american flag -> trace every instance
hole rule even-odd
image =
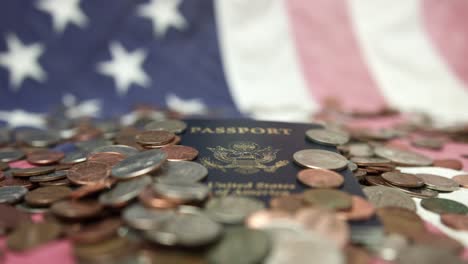
[[[371,111],[387,106],[407,111],[422,111],[448,122],[468,120],[468,61],[465,57],[468,53],[468,2],[464,0],[348,0],[217,0],[111,0],[3,0],[0,15],[0,121],[11,126],[27,125],[40,126],[43,115],[59,106],[69,107],[71,116],[115,117],[129,111],[137,104],[157,105],[190,114],[204,113],[209,109],[217,109],[230,116],[248,115],[261,119],[290,120],[305,120],[329,101],[338,101],[343,108],[351,110]]]

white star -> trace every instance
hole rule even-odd
[[[68,117],[73,119],[83,117],[99,117],[101,112],[102,104],[100,100],[96,99],[83,100],[82,102],[78,102],[77,97],[72,94],[66,93],[62,98],[62,103],[66,108],[65,115]]]
[[[147,18],[151,20],[153,24],[153,30],[157,36],[164,36],[167,31],[171,26],[179,30],[183,30],[188,25],[185,19],[178,10],[181,0],[151,0],[149,3],[142,5],[138,8],[138,12],[140,16]]]
[[[177,95],[173,94],[168,94],[166,97],[166,104],[169,109],[180,113],[186,115],[199,115],[204,114],[207,112],[207,108],[203,102],[200,99],[196,98],[192,99],[188,99],[186,100],[178,97]]]
[[[81,0],[41,0],[36,7],[44,12],[49,13],[52,17],[54,30],[59,33],[63,32],[69,23],[75,24],[77,26],[83,28],[88,24],[88,19],[79,6]]]
[[[16,91],[25,79],[29,77],[37,81],[42,82],[46,79],[46,74],[42,69],[38,62],[38,60],[44,51],[43,45],[36,43],[29,45],[24,45],[14,34],[7,34],[6,40],[8,48],[8,52],[0,53],[0,65],[8,69],[10,73],[10,83],[14,91]]]
[[[98,66],[98,71],[115,79],[117,92],[121,96],[126,94],[132,83],[138,84],[143,87],[147,87],[150,83],[150,79],[144,71],[142,65],[146,57],[146,52],[142,48],[129,53],[125,50],[121,44],[117,43],[111,43],[110,48],[112,59],[111,61],[100,63]]]
[[[23,110],[17,109],[12,111],[0,111],[0,120],[7,122],[9,127],[19,127],[23,126],[32,127],[43,128],[46,126],[46,122],[45,115],[36,113],[28,112]]]

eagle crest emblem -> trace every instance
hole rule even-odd
[[[232,143],[227,147],[219,146],[206,148],[213,153],[214,160],[209,158],[203,158],[201,161],[204,166],[211,168],[218,169],[226,173],[228,169],[233,169],[237,172],[243,174],[252,174],[262,170],[269,173],[273,173],[278,169],[289,164],[289,161],[285,160],[278,161],[271,165],[267,164],[276,160],[276,153],[281,149],[274,149],[270,146],[262,148],[256,143],[248,141],[241,141]]]

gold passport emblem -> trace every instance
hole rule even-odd
[[[233,169],[237,172],[243,174],[252,174],[263,170],[264,172],[273,173],[278,169],[290,163],[286,160],[277,161],[274,165],[266,165],[276,160],[276,153],[281,149],[274,149],[270,146],[262,148],[256,143],[248,141],[239,141],[231,143],[228,147],[219,146],[213,147],[207,147],[207,149],[211,151],[215,160],[208,158],[200,159],[203,165],[209,168],[218,169],[226,173],[228,169]]]

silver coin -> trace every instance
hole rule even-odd
[[[264,209],[265,205],[261,201],[251,198],[247,197],[233,196],[227,196],[223,197],[212,198],[206,205],[205,208],[206,213],[213,219],[221,223],[232,224],[236,224],[244,222],[247,216],[257,211]]]
[[[189,201],[201,201],[207,198],[210,191],[209,187],[206,185],[198,183],[162,183],[156,182],[158,183],[153,184],[153,190],[158,194],[165,197],[178,200]]]
[[[369,145],[365,143],[355,143],[349,145],[349,152],[350,156],[359,157],[372,157],[374,154],[373,148]]]
[[[114,206],[118,206],[127,202],[138,196],[139,193],[152,182],[151,177],[149,176],[142,176],[137,178],[117,183],[112,189],[104,193],[99,196],[99,202],[104,205]]]
[[[355,172],[358,168],[358,167],[355,163],[350,161],[348,164],[347,168],[348,166],[348,168],[351,172]]]
[[[343,131],[325,129],[323,128],[313,128],[315,129],[310,129],[306,131],[306,137],[310,140],[317,143],[324,145],[335,146],[342,145],[348,142],[350,137],[349,134]]]
[[[59,162],[62,164],[75,164],[79,163],[84,162],[87,160],[87,154],[88,152],[81,150],[77,150],[66,154],[62,160]]]
[[[60,140],[60,139],[59,135],[51,131],[33,130],[27,130],[23,131],[20,131],[16,133],[16,140],[27,144],[34,147],[46,147],[57,144]]]
[[[123,179],[135,177],[145,174],[149,173],[157,169],[166,161],[167,155],[166,153],[162,151],[157,149],[152,149],[154,150],[149,150],[135,154],[126,158],[117,164],[113,166],[111,175],[114,177]]]
[[[122,218],[129,226],[139,230],[150,230],[161,227],[165,222],[174,218],[175,212],[172,210],[158,210],[145,207],[139,204],[135,204],[124,209],[122,213]]]
[[[430,246],[420,245],[417,244],[406,247],[400,251],[400,253],[397,258],[396,263],[401,264],[412,264],[416,263],[435,264],[446,263],[455,264],[459,264],[466,263],[459,257],[448,250],[442,248]]]
[[[427,166],[431,165],[433,161],[429,158],[423,155],[413,152],[406,151],[395,148],[380,146],[374,149],[376,155],[383,158],[390,160],[395,163],[402,165],[411,166]]]
[[[140,151],[133,147],[124,145],[109,145],[107,146],[102,146],[98,147],[92,151],[91,152],[90,154],[93,154],[103,152],[119,153],[122,154],[127,157],[136,154]]]
[[[396,186],[389,184],[387,185],[390,186],[403,192],[408,194],[413,197],[422,199],[429,198],[437,197],[439,193],[436,191],[426,188],[407,188]]]
[[[206,177],[208,173],[208,171],[206,167],[198,163],[190,161],[167,161],[158,171],[153,174],[156,178],[157,182],[166,183],[194,183],[200,181]]]
[[[33,176],[29,178],[29,181],[34,182],[45,182],[63,179],[64,178],[66,178],[67,174],[67,172],[65,171],[57,171],[44,175]]]
[[[358,165],[365,166],[381,165],[386,164],[391,164],[391,161],[387,159],[374,157],[352,157],[350,160]]]
[[[3,149],[5,150],[0,150],[0,161],[3,162],[10,162],[22,159],[25,155],[25,153],[19,150],[11,149]]]
[[[111,141],[106,139],[100,138],[98,139],[94,139],[86,141],[76,142],[75,145],[80,149],[87,152],[88,153],[95,149],[99,147],[104,146],[112,145],[114,143]]]
[[[28,191],[28,189],[24,187],[20,186],[7,186],[3,187],[0,187],[0,203],[15,203],[22,199],[26,194]]]
[[[242,227],[232,227],[227,229],[220,242],[213,246],[208,253],[208,263],[237,264],[249,264],[262,263],[269,251],[271,246],[271,242],[267,233],[261,230],[249,229]]]
[[[334,152],[324,150],[316,149],[305,149],[296,152],[293,156],[294,161],[300,165],[305,167],[312,168],[321,168],[333,170],[340,170],[348,166],[348,160],[343,156]]]
[[[369,202],[370,202],[377,208],[392,206],[404,208],[414,211],[416,210],[416,205],[412,198],[407,194],[399,190],[393,188],[382,186],[371,186],[363,188],[363,192],[365,193],[368,198]]]
[[[164,120],[162,121],[155,121],[147,124],[144,129],[147,130],[163,130],[178,134],[184,132],[188,125],[184,122],[179,120]]]
[[[459,184],[453,180],[448,178],[436,175],[430,174],[415,174],[415,175],[423,180],[427,187],[427,188],[432,189],[438,191],[444,191],[448,192],[455,191],[459,189]]]

